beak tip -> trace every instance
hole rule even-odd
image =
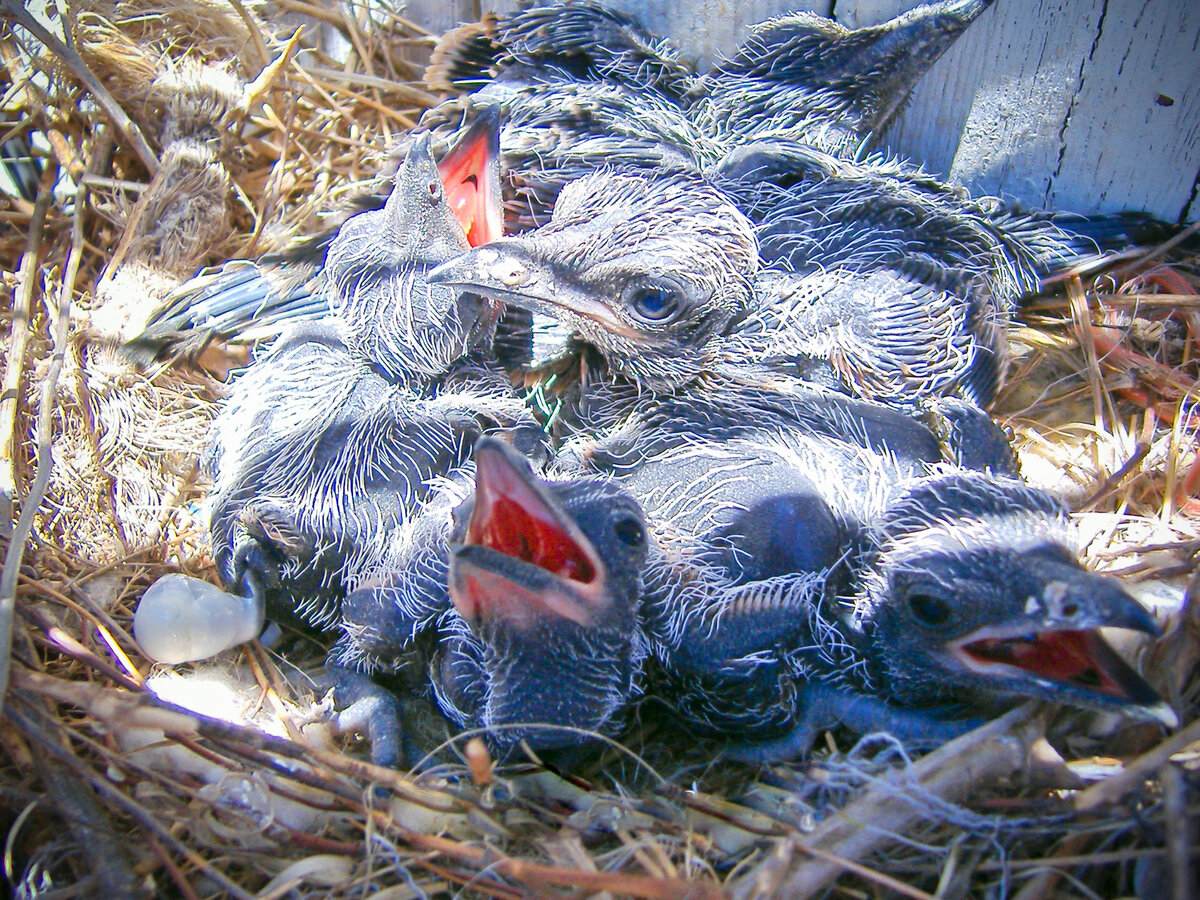
[[[408,156],[415,162],[428,160],[432,163],[431,134],[428,132],[423,132],[416,137],[410,146]]]
[[[1159,638],[1162,634],[1162,627],[1152,612],[1140,603],[1133,599],[1134,607],[1131,617],[1130,627],[1144,633],[1153,638]]]
[[[458,256],[438,265],[427,273],[425,277],[427,282],[434,284],[455,284],[455,278],[461,274],[462,265]]]

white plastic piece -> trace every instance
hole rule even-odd
[[[232,595],[207,582],[181,574],[170,574],[159,579],[146,590],[135,612],[133,623],[134,636],[148,657],[160,663],[173,664],[208,659],[230,648],[254,638],[262,628],[264,613],[261,602],[257,598]]]

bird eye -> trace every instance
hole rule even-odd
[[[631,548],[639,548],[645,541],[645,533],[641,522],[633,518],[624,518],[617,521],[614,525],[614,531],[618,539]]]
[[[943,624],[950,618],[951,608],[947,602],[939,598],[916,592],[908,597],[908,604],[914,615],[923,623],[934,626]]]
[[[628,305],[637,317],[648,322],[659,323],[668,321],[678,314],[680,307],[678,292],[670,287],[655,285],[645,285],[634,288],[628,295]]]

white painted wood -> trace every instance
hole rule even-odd
[[[911,103],[885,138],[882,146],[921,163],[929,171],[966,185],[976,193],[1000,194],[1028,205],[1091,212],[1140,208],[1169,220],[1200,215],[1195,193],[1200,174],[1200,3],[1189,0],[998,0],[967,31],[918,86]],[[744,39],[751,24],[779,13],[804,8],[830,15],[851,27],[877,23],[917,4],[909,0],[611,0],[613,5],[637,16],[651,31],[671,36],[685,57],[703,67]],[[407,14],[436,32],[488,10],[511,11],[520,0],[410,0]]]
[[[1070,208],[1146,208],[1165,218],[1196,218],[1200,211],[1194,195],[1200,164],[1200,4],[1175,0],[1150,0],[1146,3],[1110,0],[1099,38],[1087,64],[1063,140],[1061,165],[1048,196],[1048,206]]]
[[[1036,0],[1024,3],[998,3],[984,14],[929,73],[885,143],[902,154],[923,162],[926,168],[981,192],[1010,196],[1026,204],[1086,212],[1143,209],[1167,219],[1196,214],[1192,195],[1200,165],[1200,52],[1200,5],[1166,0]],[[1159,94],[1175,101],[1168,107],[1158,105]]]
[[[1057,169],[1062,129],[1080,81],[1080,69],[1095,40],[1100,11],[1097,0],[1034,0],[1024,3],[999,3],[985,11],[917,86],[911,104],[888,137],[887,144],[903,155],[922,161],[926,168],[983,192],[1012,196],[1034,206],[1044,206],[1052,173]]]

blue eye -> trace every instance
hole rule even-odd
[[[679,298],[677,292],[670,288],[659,286],[642,286],[633,290],[629,297],[629,305],[636,316],[649,322],[661,322],[672,318],[679,310]]]

